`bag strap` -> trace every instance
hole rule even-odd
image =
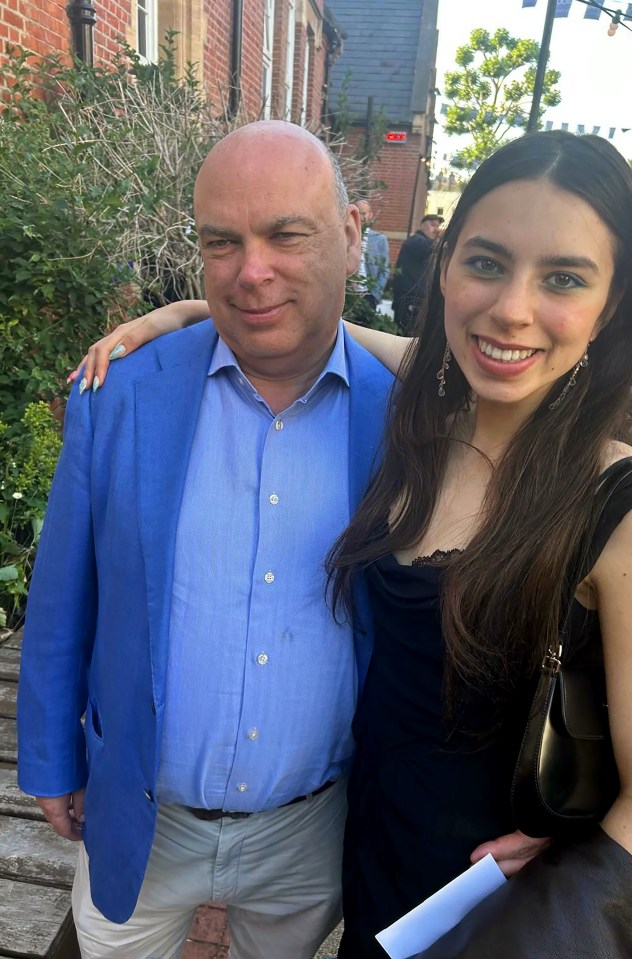
[[[586,561],[578,580],[577,585],[581,582],[590,571],[604,547],[612,532],[608,525],[600,530],[600,525],[607,506],[612,497],[625,479],[632,475],[632,455],[615,462],[600,475],[595,497],[597,516],[593,536],[587,554]],[[562,666],[564,652],[566,651],[569,620],[571,616],[575,589],[558,636],[558,648],[549,647],[541,666],[541,671],[550,675],[558,673]]]

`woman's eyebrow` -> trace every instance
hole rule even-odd
[[[501,244],[481,236],[472,236],[462,245],[465,247],[476,247],[481,248],[500,255],[512,261],[513,256],[509,250]]]
[[[598,265],[590,258],[585,256],[564,256],[548,255],[540,258],[540,263],[545,266],[550,266],[558,268],[584,268],[592,270],[596,273],[600,273]]]
[[[561,255],[547,254],[538,259],[540,265],[562,269],[577,268],[584,268],[599,273],[599,267],[590,257],[578,255]],[[481,248],[504,257],[510,261],[514,259],[513,254],[504,245],[482,236],[472,236],[462,246]]]

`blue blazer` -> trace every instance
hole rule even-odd
[[[107,918],[120,924],[129,918],[136,903],[153,840],[157,808],[155,793],[163,720],[175,537],[188,460],[203,390],[217,334],[209,321],[157,340],[110,369],[106,388],[94,395],[79,397],[76,387],[67,407],[64,444],[53,485],[31,586],[23,645],[18,703],[19,785],[25,792],[41,796],[59,796],[86,787],[84,838],[90,861],[92,901]],[[350,375],[350,426],[349,485],[352,509],[356,509],[379,452],[391,375],[348,337],[346,343]],[[355,634],[360,682],[366,671],[371,649],[365,596]]]

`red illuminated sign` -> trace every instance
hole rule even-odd
[[[390,131],[385,134],[385,140],[388,142],[405,142],[407,139],[407,132],[400,132]]]

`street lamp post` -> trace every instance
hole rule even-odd
[[[547,8],[535,79],[533,95],[530,114],[527,126],[527,132],[537,131],[540,106],[544,84],[546,69],[549,55],[554,16],[556,11],[557,0],[548,0]]]
[[[66,7],[66,11],[71,24],[72,40],[73,49],[78,58],[92,67],[94,60],[93,30],[97,17],[96,11],[92,4],[91,0],[70,0]]]

